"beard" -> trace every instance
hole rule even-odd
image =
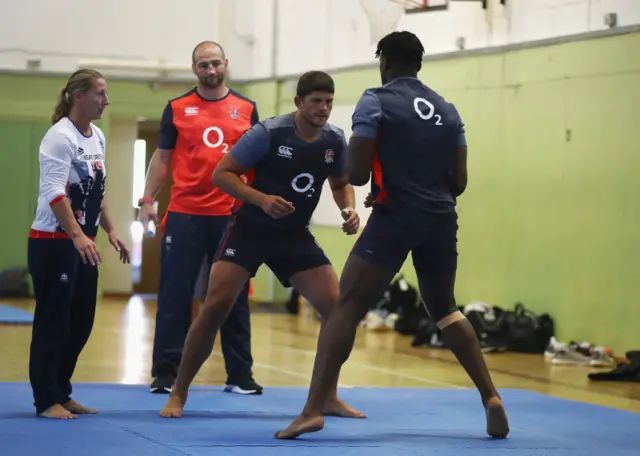
[[[219,87],[223,82],[224,80],[224,75],[220,75],[201,77],[199,80],[200,84],[204,87],[212,89]]]

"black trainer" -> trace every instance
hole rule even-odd
[[[224,392],[231,393],[246,395],[261,395],[263,392],[263,387],[257,384],[253,378],[249,377],[249,378],[239,381],[232,381],[229,378],[226,383],[224,388]]]
[[[171,391],[176,378],[170,374],[161,374],[155,377],[150,387],[150,392],[157,394],[169,394]]]

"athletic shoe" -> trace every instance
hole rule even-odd
[[[172,375],[168,374],[162,374],[155,377],[150,387],[150,392],[156,394],[168,394],[171,392],[175,379]]]
[[[611,349],[602,347],[595,347],[591,353],[591,358],[590,365],[595,367],[610,366],[615,364],[615,359]]]
[[[566,351],[567,347],[564,343],[558,341],[555,337],[551,337],[544,353],[544,356],[547,361],[551,361],[551,360],[557,352]]]
[[[590,356],[586,355],[577,349],[577,347],[573,345],[570,345],[565,348],[557,350],[551,359],[551,364],[564,365],[589,365],[591,360]]]
[[[224,392],[245,395],[261,395],[263,392],[263,387],[257,384],[253,378],[247,378],[242,381],[236,382],[232,382],[228,380],[224,388]]]

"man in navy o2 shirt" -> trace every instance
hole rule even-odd
[[[466,160],[467,148],[463,124],[455,107],[418,79],[424,49],[418,38],[410,32],[393,32],[379,41],[376,55],[380,60],[382,87],[365,90],[352,117],[352,136],[349,143],[347,165],[349,180],[353,185],[364,186],[372,176],[370,203],[373,207],[368,223],[350,254],[341,277],[341,302],[331,314],[320,337],[308,401],[302,413],[287,429],[276,433],[276,438],[287,439],[323,429],[324,423],[321,411],[332,382],[352,350],[357,326],[373,301],[382,294],[411,252],[421,294],[430,316],[436,323],[446,344],[453,352],[477,387],[486,411],[487,433],[492,437],[505,438],[510,430],[501,399],[488,372],[474,328],[455,305],[454,286],[457,264],[457,227],[456,198],[465,191],[467,181]]]
[[[343,231],[348,235],[356,234],[360,220],[355,210],[355,194],[344,173],[344,167],[347,144],[342,130],[327,123],[331,111],[334,93],[334,81],[324,72],[312,71],[300,76],[295,99],[297,111],[268,119],[249,129],[217,166],[213,174],[213,181],[216,186],[242,203],[235,211],[216,253],[204,306],[189,331],[175,385],[160,416],[181,418],[191,382],[202,365],[210,355],[216,333],[231,310],[243,286],[262,264],[266,264],[286,287],[292,286],[311,303],[325,320],[338,303],[340,292],[338,278],[330,262],[308,228],[311,217],[319,201],[324,182],[329,181],[334,201],[344,220]],[[335,373],[321,409],[320,414],[356,418],[366,416],[339,400],[337,394],[338,372]],[[240,178],[247,175],[246,183]]]

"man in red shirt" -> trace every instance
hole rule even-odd
[[[161,124],[158,145],[149,166],[144,194],[140,201],[140,218],[146,233],[149,221],[159,222],[152,201],[163,185],[171,168],[174,182],[166,215],[162,222],[163,228],[160,281],[154,345],[151,393],[170,393],[182,355],[183,344],[191,322],[191,307],[196,281],[204,257],[210,264],[230,218],[235,200],[212,184],[212,174],[217,164],[247,130],[259,120],[255,103],[227,87],[224,81],[228,63],[221,45],[208,41],[197,44],[192,55],[192,66],[199,83],[197,87],[169,102],[164,111]],[[262,387],[253,380],[248,299],[249,282],[246,286],[221,330],[222,347],[227,373],[225,391],[243,394],[262,394]]]

